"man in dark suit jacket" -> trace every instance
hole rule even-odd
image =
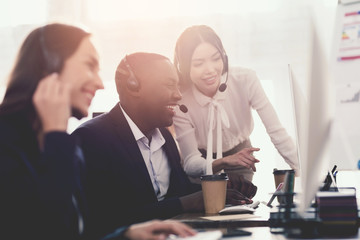
[[[87,184],[84,189],[87,195],[90,218],[93,228],[98,230],[92,234],[100,236],[115,229],[116,227],[155,218],[165,219],[184,212],[197,211],[203,211],[203,200],[199,185],[195,185],[190,183],[181,166],[179,153],[175,142],[166,127],[171,125],[174,114],[174,108],[181,97],[178,87],[178,77],[172,63],[165,57],[157,54],[143,53],[135,53],[124,58],[119,64],[116,74],[116,84],[120,99],[120,103],[116,104],[112,110],[81,125],[73,134],[79,136],[86,161],[87,171]],[[233,199],[243,199],[242,195],[234,190],[231,194]]]

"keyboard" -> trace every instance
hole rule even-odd
[[[198,232],[196,235],[188,237],[185,238],[174,235],[169,235],[166,240],[217,240],[221,239],[222,235],[222,232],[219,230],[214,230],[216,231],[212,231]]]
[[[253,203],[249,204],[239,205],[227,207],[219,211],[219,214],[229,214],[246,213],[251,213],[255,212],[255,208],[257,208],[260,203],[259,201],[254,201]]]

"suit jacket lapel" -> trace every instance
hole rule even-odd
[[[123,149],[127,152],[129,157],[125,159],[122,159],[122,161],[128,161],[128,164],[134,165],[134,173],[138,178],[142,178],[144,181],[140,181],[146,188],[150,188],[154,194],[154,198],[156,198],[150,177],[146,166],[139,148],[129,125],[123,113],[118,104],[109,112],[109,116],[111,120],[114,127],[115,134],[116,134],[121,144]]]
[[[182,167],[180,163],[180,157],[175,143],[173,138],[169,132],[165,129],[161,129],[162,135],[164,136],[166,143],[165,141],[164,149],[166,153],[171,170],[170,179],[170,183],[169,188],[167,193],[167,197],[180,196],[187,194],[187,185],[185,173],[183,171]]]
[[[174,150],[171,146],[171,144],[169,144],[169,140],[170,140],[165,131],[166,131],[165,129],[161,129],[161,132],[165,140],[165,143],[163,147],[167,156],[168,160],[171,170],[172,174],[175,168],[176,169],[177,169],[176,164],[176,156],[174,152]]]

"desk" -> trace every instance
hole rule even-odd
[[[201,218],[207,216],[221,216],[218,214],[206,215],[202,213],[189,213],[181,214],[171,219],[180,221],[189,225],[194,228],[202,229],[203,228],[220,228],[243,227],[260,227],[269,226],[270,208],[262,204],[261,203],[254,214],[254,217],[249,218],[245,219],[238,219],[228,220],[214,221]],[[225,216],[227,215],[222,215]]]
[[[270,232],[270,228],[268,227],[250,227],[246,228],[240,228],[247,231],[248,231],[252,233],[252,235],[248,236],[243,236],[227,238],[221,238],[224,240],[285,240],[289,239],[294,240],[303,240],[305,239],[297,238],[287,238],[285,235],[281,234],[274,234]],[[332,240],[345,239],[347,240],[360,239],[360,232],[358,232],[358,235],[347,238],[343,237],[334,238],[336,237],[326,238],[327,237],[321,238],[314,238],[312,239],[325,240]]]
[[[228,228],[240,228],[247,231],[251,232],[253,234],[250,236],[229,237],[221,239],[228,240],[237,240],[235,239],[244,240],[274,240],[297,239],[302,239],[300,238],[288,238],[283,234],[274,234],[270,232],[269,221],[270,212],[277,211],[277,208],[273,208],[271,209],[264,205],[260,204],[254,215],[259,216],[253,218],[233,220],[217,221],[213,221],[200,218],[206,216],[217,216],[215,215],[207,215],[199,213],[194,213],[182,214],[172,218],[187,224],[191,226],[196,229],[211,230],[218,229],[224,232]],[[338,239],[360,239],[360,230],[357,235],[352,237],[328,238],[313,238],[322,240],[331,239],[331,240]]]

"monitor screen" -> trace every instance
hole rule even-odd
[[[333,107],[332,82],[328,67],[328,62],[324,55],[323,49],[315,30],[312,37],[311,59],[309,67],[310,71],[309,78],[304,80],[307,81],[307,88],[304,93],[300,87],[300,85],[295,78],[291,68],[289,65],[290,77],[290,83],[292,94],[296,124],[297,139],[299,163],[300,163],[301,191],[299,195],[299,213],[302,214],[310,205],[327,173],[329,166],[329,148],[331,129],[333,118]]]

